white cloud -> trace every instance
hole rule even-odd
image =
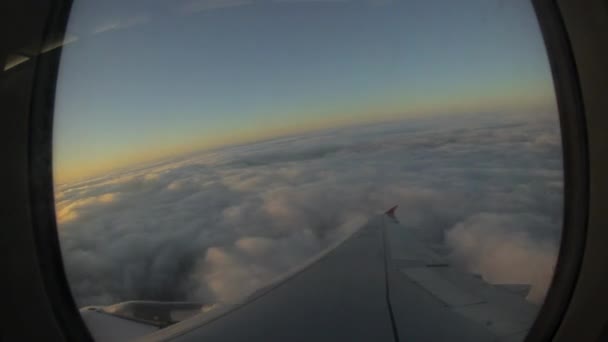
[[[79,305],[104,304],[133,299],[170,300],[199,300],[211,305],[220,301],[232,301],[297,265],[348,233],[371,216],[399,203],[399,221],[416,229],[433,245],[445,243],[453,261],[493,282],[533,284],[530,300],[539,301],[546,290],[556,255],[562,207],[562,176],[557,115],[551,120],[529,120],[530,116],[487,115],[483,116],[420,120],[334,130],[284,138],[243,146],[233,146],[85,182],[58,186],[56,195],[62,248],[68,276]]]
[[[140,13],[129,17],[119,18],[112,20],[107,21],[95,27],[92,31],[93,34],[98,34],[110,31],[124,29],[148,23],[152,19],[149,15],[144,13]]]
[[[79,212],[82,214],[87,208],[112,203],[117,199],[118,195],[117,193],[106,193],[98,196],[87,197],[76,200],[61,200],[63,196],[59,196],[56,204],[57,220],[59,224],[62,224],[75,219],[79,217]]]
[[[557,253],[556,236],[532,236],[534,231],[543,230],[550,231],[555,222],[551,222],[544,217],[526,214],[509,214],[481,213],[472,216],[457,224],[446,233],[446,243],[452,250],[452,257],[461,262],[470,270],[483,275],[486,280],[492,283],[530,284],[532,287],[528,297],[532,302],[541,303],[544,297],[552,276],[555,259]]]

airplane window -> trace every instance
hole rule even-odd
[[[119,340],[154,334],[162,337],[205,336],[208,340],[254,336],[266,341],[296,336],[341,339],[439,340],[523,340],[549,288],[558,251],[562,224],[563,178],[559,121],[550,69],[538,24],[529,1],[268,0],[91,1],[75,0],[64,41],[48,48],[62,47],[55,111],[53,154],[56,215],[65,269],[77,306],[95,339]]]

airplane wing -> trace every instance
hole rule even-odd
[[[179,312],[191,312],[185,303],[146,303],[130,302],[133,307],[141,306],[139,315],[134,315],[120,308],[120,304],[104,308],[83,308],[81,312],[94,337],[102,341],[138,338],[144,341],[379,341],[522,341],[539,308],[525,300],[529,285],[490,285],[478,276],[452,266],[446,259],[424,244],[413,229],[399,223],[395,216],[395,207],[384,214],[374,217],[360,229],[332,246],[309,262],[249,296],[239,303],[204,313],[190,314],[190,318],[174,324],[169,318]],[[112,328],[108,319],[118,319],[123,324],[132,324],[133,328],[116,329]],[[109,337],[108,329],[114,330],[114,335]],[[165,305],[163,310],[154,306]]]

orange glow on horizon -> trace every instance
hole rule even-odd
[[[275,120],[263,122],[253,122],[248,125],[242,125],[227,132],[220,132],[203,138],[196,136],[184,136],[179,139],[157,142],[158,146],[151,143],[145,149],[134,147],[130,149],[126,146],[124,152],[109,158],[91,158],[87,160],[73,160],[69,162],[54,162],[55,184],[69,183],[103,175],[127,168],[204,150],[230,145],[249,143],[262,140],[332,128],[411,118],[453,115],[460,113],[535,110],[555,107],[555,100],[553,94],[525,93],[522,89],[517,96],[505,96],[505,94],[486,94],[471,101],[471,95],[460,97],[455,94],[446,94],[441,105],[422,98],[406,107],[398,100],[372,104],[366,108],[337,108],[331,113],[318,112],[311,115],[289,115],[290,118],[297,117],[287,122],[279,122]]]

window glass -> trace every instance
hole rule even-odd
[[[336,245],[397,204],[396,219],[411,235],[388,230],[388,240],[413,239],[418,242],[390,242],[395,266],[406,281],[426,289],[435,299],[451,308],[487,301],[487,291],[510,293],[522,299],[518,327],[522,339],[550,285],[558,250],[563,206],[563,178],[559,124],[550,69],[535,14],[529,1],[390,1],[277,0],[97,1],[75,0],[62,52],[56,99],[53,154],[57,222],[65,268],[77,306],[167,324],[233,304]],[[479,323],[492,310],[512,314],[503,301],[480,314],[454,308],[453,315]],[[441,270],[407,264],[421,255],[432,256]],[[462,285],[455,273],[470,275],[475,285]],[[504,331],[488,325],[484,328],[503,337]]]

